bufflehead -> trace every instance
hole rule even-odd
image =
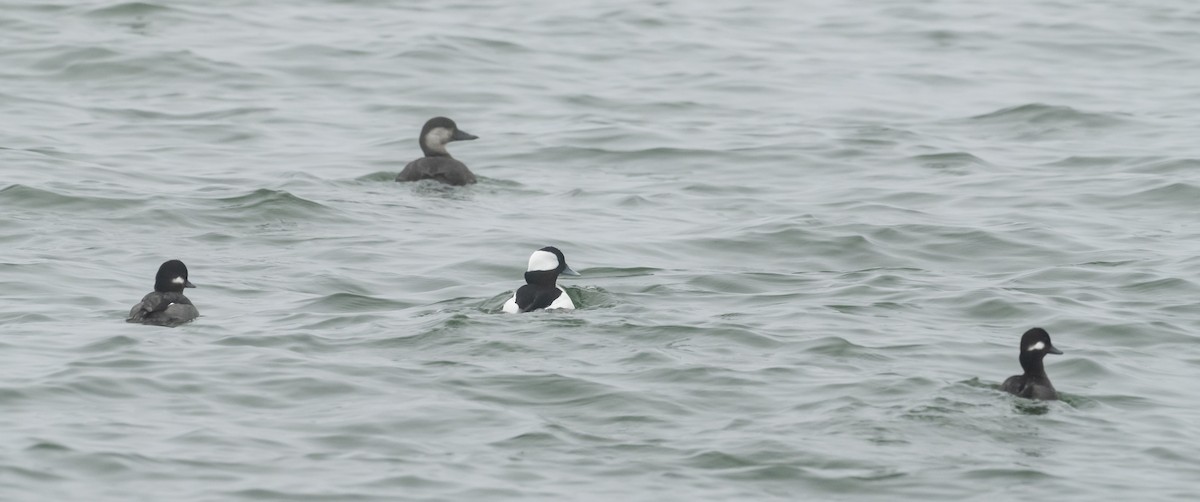
[[[1045,371],[1043,364],[1043,359],[1046,354],[1063,354],[1063,352],[1053,346],[1048,333],[1043,328],[1032,328],[1023,334],[1021,341],[1020,354],[1019,359],[1025,374],[1010,377],[1003,382],[1002,390],[1020,397],[1041,400],[1057,400],[1058,396]]]
[[[430,179],[451,185],[464,185],[476,183],[476,178],[463,163],[451,157],[446,148],[448,142],[477,139],[477,136],[458,129],[454,121],[445,117],[436,117],[425,122],[418,141],[425,156],[411,162],[397,175],[395,182],[405,182]]]
[[[168,260],[161,265],[156,275],[154,291],[146,295],[140,302],[131,309],[127,322],[173,327],[190,321],[199,316],[198,311],[187,297],[183,295],[183,289],[196,287],[188,280],[188,270],[184,263],[178,260]]]
[[[581,275],[567,266],[563,253],[555,247],[545,247],[536,251],[530,256],[525,277],[527,284],[517,289],[513,296],[502,306],[505,313],[521,313],[541,309],[574,309],[575,307],[566,291],[555,283],[560,274],[575,276]]]

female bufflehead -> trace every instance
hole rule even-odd
[[[183,295],[183,289],[196,287],[188,280],[188,270],[184,263],[178,260],[168,260],[161,265],[156,275],[154,291],[146,295],[141,302],[131,309],[127,322],[173,327],[190,321],[199,316],[198,311],[187,297]]]
[[[503,311],[507,313],[521,313],[541,309],[574,309],[575,307],[566,291],[555,283],[560,274],[575,276],[581,275],[567,266],[563,253],[555,247],[545,247],[531,254],[525,275],[526,285],[520,287],[503,306]]]
[[[451,157],[446,149],[446,144],[453,141],[478,139],[476,136],[458,129],[454,121],[444,117],[435,117],[426,122],[420,134],[419,143],[425,156],[411,162],[397,175],[395,182],[405,182],[430,179],[451,185],[464,185],[476,183],[476,178],[463,163]]]
[[[1002,390],[1020,397],[1041,400],[1058,400],[1058,395],[1044,370],[1043,359],[1046,354],[1063,354],[1063,352],[1053,346],[1047,332],[1041,328],[1032,328],[1022,335],[1019,359],[1025,374],[1010,377],[1003,382]]]

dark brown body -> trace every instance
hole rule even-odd
[[[411,162],[397,175],[395,182],[407,182],[428,179],[439,181],[446,184],[459,186],[476,183],[476,177],[462,162],[447,156],[439,156],[435,157],[424,157]]]

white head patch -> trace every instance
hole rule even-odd
[[[177,284],[185,284],[185,282],[186,282],[184,278],[180,276],[181,277],[177,277],[172,280],[172,283]]]
[[[559,265],[557,256],[553,253],[547,251],[539,250],[533,253],[530,258],[528,264],[527,271],[549,271],[557,269]]]
[[[453,134],[450,130],[443,127],[436,127],[429,131],[424,138],[424,144],[429,149],[437,152],[446,153],[445,145],[449,142]]]
[[[1044,349],[1045,345],[1043,341],[1039,341],[1034,344],[1030,345],[1026,350],[1029,351],[1036,351]]]

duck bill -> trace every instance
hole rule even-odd
[[[1055,347],[1051,346],[1046,348],[1046,352],[1050,354],[1054,354],[1061,355],[1063,354],[1063,352]]]
[[[196,286],[192,283],[189,281],[185,280],[184,287],[187,288],[196,288]]]
[[[473,140],[479,138],[476,136],[461,130],[456,130],[453,134],[450,139],[452,141]]]
[[[580,276],[581,274],[575,271],[568,266],[568,267],[563,268],[565,269],[561,272],[562,275],[575,276]]]

